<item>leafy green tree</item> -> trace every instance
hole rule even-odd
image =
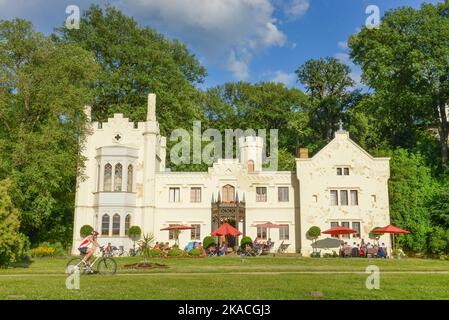
[[[331,140],[340,120],[342,120],[348,93],[354,82],[349,75],[351,71],[349,67],[341,63],[337,59],[330,57],[313,60],[308,60],[295,71],[299,81],[305,86],[309,99],[309,109],[310,125],[317,130],[321,134],[321,138],[326,142]]]
[[[405,142],[417,140],[416,133],[423,129],[436,129],[439,140],[441,158],[443,163],[447,163],[449,155],[448,146],[449,125],[445,108],[449,101],[449,14],[449,0],[436,4],[423,4],[419,10],[409,7],[403,7],[386,12],[378,29],[363,28],[360,32],[350,38],[349,43],[352,58],[363,70],[362,80],[376,91],[374,95],[378,96],[379,119],[383,118],[385,134],[391,136],[391,142],[397,146],[403,146]]]
[[[75,44],[56,43],[46,36],[34,30],[31,23],[20,19],[0,22],[0,179],[9,177],[15,186],[10,195],[20,214],[20,230],[31,238],[33,243],[49,240],[69,244],[72,233],[73,211],[76,176],[83,168],[79,149],[86,132],[83,106],[92,99],[89,86],[95,79],[98,69],[91,54]]]
[[[306,100],[304,93],[297,89],[290,89],[279,83],[263,82],[254,84],[243,82],[229,83],[208,89],[205,94],[205,100],[203,110],[209,121],[209,127],[218,129],[224,134],[224,129],[239,129],[243,130],[252,129],[256,131],[260,129],[266,129],[267,137],[267,152],[269,148],[269,129],[278,129],[279,139],[279,163],[280,167],[289,170],[293,169],[292,164],[292,159],[296,153],[296,148],[300,142],[296,130],[302,129],[299,124],[302,113],[300,111]],[[294,117],[297,123],[289,125]]]
[[[84,12],[80,21],[80,29],[73,29],[59,28],[57,38],[64,43],[77,44],[94,53],[95,58],[101,68],[99,75],[99,80],[95,85],[95,99],[93,103],[93,118],[103,122],[114,113],[122,113],[133,121],[142,121],[146,118],[148,93],[157,93],[157,114],[158,120],[161,124],[161,130],[164,135],[169,134],[172,130],[181,126],[191,126],[192,119],[202,118],[200,107],[201,94],[194,86],[203,81],[206,71],[189,51],[185,45],[176,40],[171,41],[148,27],[140,27],[134,19],[125,15],[114,7],[103,9],[94,5]]]
[[[419,154],[415,154],[403,149],[398,149],[392,153],[391,164],[391,176],[389,182],[390,212],[392,224],[408,229],[411,233],[410,235],[397,235],[398,242],[408,250],[417,251],[425,251],[427,248],[427,236],[432,232],[433,226],[430,212],[428,208],[438,185],[436,179],[432,177],[430,168],[425,163],[425,159]]]
[[[19,211],[14,206],[9,194],[12,184],[10,180],[2,180],[0,183],[0,266],[7,265],[7,264],[16,260],[23,246],[23,239],[19,231],[20,224],[19,217]]]

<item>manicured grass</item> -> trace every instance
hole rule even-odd
[[[0,299],[449,299],[449,261],[412,259],[396,260],[369,259],[319,259],[288,257],[262,257],[242,259],[235,257],[217,257],[215,258],[187,258],[155,259],[151,261],[168,265],[169,269],[133,270],[125,269],[124,265],[140,261],[142,258],[125,258],[117,259],[119,266],[118,274],[114,276],[86,275],[81,277],[80,290],[66,290],[64,268],[68,259],[48,259],[36,260],[27,268],[0,269]],[[365,284],[366,279],[365,268],[369,265],[377,265],[380,269],[380,290],[367,290]],[[311,292],[322,292],[320,297],[311,296]]]

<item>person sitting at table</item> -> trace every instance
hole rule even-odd
[[[227,247],[225,242],[223,242],[222,245],[219,250],[219,255],[225,255],[226,253]]]
[[[259,247],[259,245],[258,238],[256,237],[253,242],[253,248],[256,249],[254,248]]]
[[[160,249],[159,244],[159,242],[156,242],[154,246],[153,245],[153,250],[157,250]]]
[[[209,254],[211,255],[215,255],[216,253],[216,247],[215,245],[211,245],[208,249]]]
[[[357,244],[355,243],[357,242],[353,242],[352,249],[352,256],[355,257],[359,257],[359,248]]]
[[[271,239],[272,238],[269,238],[266,244],[267,248],[267,250],[270,250],[272,248],[273,244],[273,243]]]
[[[201,251],[201,255],[199,256],[203,256],[203,257],[207,255],[206,252],[203,247],[201,242],[199,242],[198,245],[197,249],[200,251]]]
[[[168,242],[166,242],[163,247],[162,250],[163,252],[168,253],[169,249],[170,251],[170,246]]]

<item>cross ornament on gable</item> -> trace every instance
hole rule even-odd
[[[122,137],[121,138],[120,134],[118,134],[114,137],[116,141],[119,141]]]
[[[339,131],[344,131],[343,126],[343,122],[340,118],[339,125]]]

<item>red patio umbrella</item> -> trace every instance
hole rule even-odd
[[[270,238],[270,229],[273,228],[279,228],[280,226],[276,224],[269,222],[264,223],[260,224],[252,225],[254,227],[267,228],[268,230],[268,238]]]
[[[388,226],[381,228],[377,228],[372,231],[374,233],[378,233],[383,234],[387,233],[392,234],[392,251],[394,254],[395,242],[395,234],[409,234],[410,232],[406,230],[402,229],[399,228],[393,225],[388,225]]]
[[[352,229],[340,226],[337,226],[322,232],[324,234],[337,235],[350,234],[357,233],[357,231]]]
[[[242,233],[232,226],[227,223],[225,223],[222,225],[216,230],[211,233],[212,236],[224,236],[228,235],[235,236],[241,235]]]
[[[170,230],[178,230],[182,231],[183,230],[193,229],[195,228],[191,226],[181,225],[174,225],[170,226],[160,229],[161,231]],[[180,236],[176,235],[176,239],[175,240],[179,247],[179,237]]]
[[[161,231],[168,230],[182,230],[193,229],[195,228],[191,226],[179,225],[174,225],[160,229]]]

